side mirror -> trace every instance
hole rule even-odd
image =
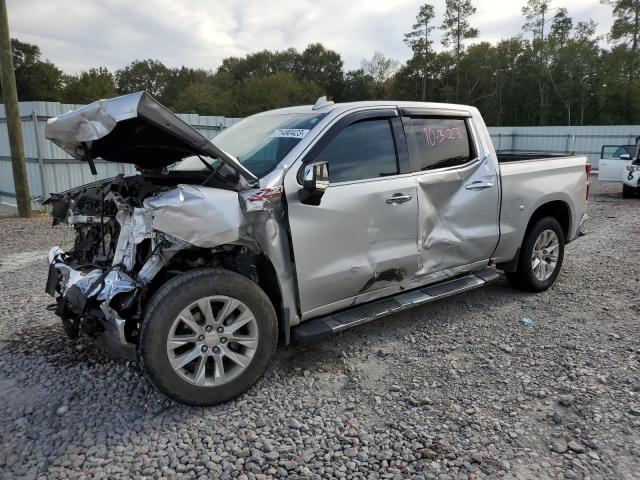
[[[632,159],[630,154],[623,154],[619,157],[620,159],[621,160],[630,160]]]
[[[319,162],[307,164],[304,168],[303,177],[303,187],[305,190],[312,191],[320,190],[324,191],[329,186],[328,169],[328,163],[324,160],[323,162]]]
[[[325,191],[329,185],[329,178],[328,163],[324,161],[306,164],[304,167],[302,179],[302,188],[299,192],[302,203],[314,205],[319,205],[321,199]]]

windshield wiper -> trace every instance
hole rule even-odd
[[[224,162],[220,162],[220,164],[216,167],[211,166],[208,162],[206,162],[201,157],[201,159],[210,170],[209,174],[203,182],[202,185],[204,186],[215,176],[217,176],[220,180],[225,181],[225,179],[220,173],[221,169],[226,165]]]
[[[198,154],[197,156],[201,161],[207,168],[210,172],[214,172],[217,171],[215,168],[200,155]]]

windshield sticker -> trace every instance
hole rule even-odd
[[[272,138],[295,138],[302,139],[311,130],[307,129],[277,129],[269,136]]]

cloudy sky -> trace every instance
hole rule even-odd
[[[183,65],[215,69],[225,57],[242,55],[264,49],[279,50],[291,47],[301,50],[309,43],[318,41],[342,54],[347,68],[357,68],[362,58],[371,56],[375,49],[401,61],[407,60],[411,52],[402,42],[403,34],[410,30],[421,2],[404,0],[270,0],[38,0],[7,0],[12,36],[24,41],[39,45],[45,57],[57,64],[68,73],[76,73],[83,69],[102,65],[114,69],[122,66],[137,58],[157,58],[169,66]],[[526,0],[473,0],[478,9],[472,23],[480,30],[480,39],[494,42],[520,33],[523,21],[520,9]],[[611,8],[595,0],[554,0],[551,7],[565,7],[576,22],[593,18],[599,25],[599,32],[605,34],[611,26]],[[436,24],[441,25],[445,0],[432,0],[437,13]],[[439,49],[440,34],[436,33],[436,45]]]

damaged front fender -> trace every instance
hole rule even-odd
[[[160,195],[146,199],[143,205],[153,211],[153,217],[152,226],[154,230],[166,233],[192,245],[204,248],[212,248],[224,244],[237,243],[247,239],[248,221],[240,205],[237,192],[221,189],[189,185],[178,185],[178,187]]]

